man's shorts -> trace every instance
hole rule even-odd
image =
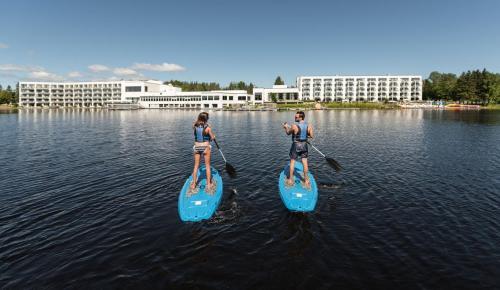
[[[291,147],[289,155],[291,159],[295,159],[296,160],[299,158],[307,158],[308,156],[308,144],[305,142],[293,142]]]

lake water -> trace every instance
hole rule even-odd
[[[280,122],[293,120],[293,112],[211,112],[210,120],[227,160],[237,168],[238,175],[234,180],[223,172],[224,194],[220,208],[211,220],[199,223],[181,223],[177,210],[178,193],[192,168],[192,123],[198,111],[21,110],[13,114],[0,114],[0,288],[168,288],[224,289],[295,288],[309,289],[354,288],[498,288],[500,284],[500,113],[491,111],[341,110],[306,112],[306,118],[316,129],[315,145],[343,165],[344,171],[336,174],[317,153],[310,151],[311,170],[320,184],[318,204],[313,214],[288,213],[280,199],[277,183],[279,173],[287,161],[290,139],[283,132]],[[218,152],[213,152],[213,165],[221,170],[224,165]]]

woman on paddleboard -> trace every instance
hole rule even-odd
[[[292,135],[292,143],[289,154],[290,158],[290,172],[285,184],[289,186],[293,186],[294,182],[294,171],[295,161],[301,158],[304,170],[303,169],[304,177],[304,186],[309,189],[310,185],[310,182],[308,174],[308,143],[307,145],[308,138],[313,138],[313,130],[311,125],[304,121],[305,117],[305,113],[302,111],[300,111],[295,114],[295,123],[291,126],[285,122],[283,126],[287,135]]]
[[[207,112],[203,112],[198,115],[197,120],[193,123],[194,138],[195,140],[193,148],[194,156],[194,167],[192,175],[192,182],[190,185],[190,189],[188,193],[191,195],[198,192],[197,183],[197,174],[200,163],[200,160],[202,156],[204,157],[206,172],[206,186],[205,191],[208,193],[214,193],[215,185],[212,181],[211,170],[210,166],[211,152],[211,148],[210,141],[214,140],[215,136],[213,132],[208,123],[209,115]]]

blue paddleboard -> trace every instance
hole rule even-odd
[[[279,177],[279,187],[281,199],[287,208],[292,211],[297,211],[306,212],[314,210],[318,196],[318,191],[317,184],[313,176],[309,170],[308,174],[310,182],[310,190],[302,186],[303,177],[303,166],[301,162],[296,161],[294,165],[294,185],[289,187],[285,185],[286,178],[288,175],[290,163],[287,164]]]
[[[197,177],[197,182],[198,192],[189,196],[187,194],[189,190],[189,187],[192,181],[192,175],[187,179],[181,191],[178,202],[178,207],[179,215],[182,221],[198,221],[210,218],[217,208],[221,200],[223,191],[223,186],[222,179],[218,171],[211,166],[212,181],[216,183],[216,188],[214,194],[209,194],[205,192],[206,180],[206,169],[204,165],[198,170]]]

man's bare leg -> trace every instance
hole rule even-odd
[[[288,186],[293,186],[294,184],[294,169],[295,161],[292,157],[290,160],[289,177],[288,179],[287,177],[285,184]]]
[[[304,179],[304,184],[306,188],[310,188],[310,182],[308,174],[308,159],[306,158],[302,158],[302,162],[304,170],[303,169]]]

